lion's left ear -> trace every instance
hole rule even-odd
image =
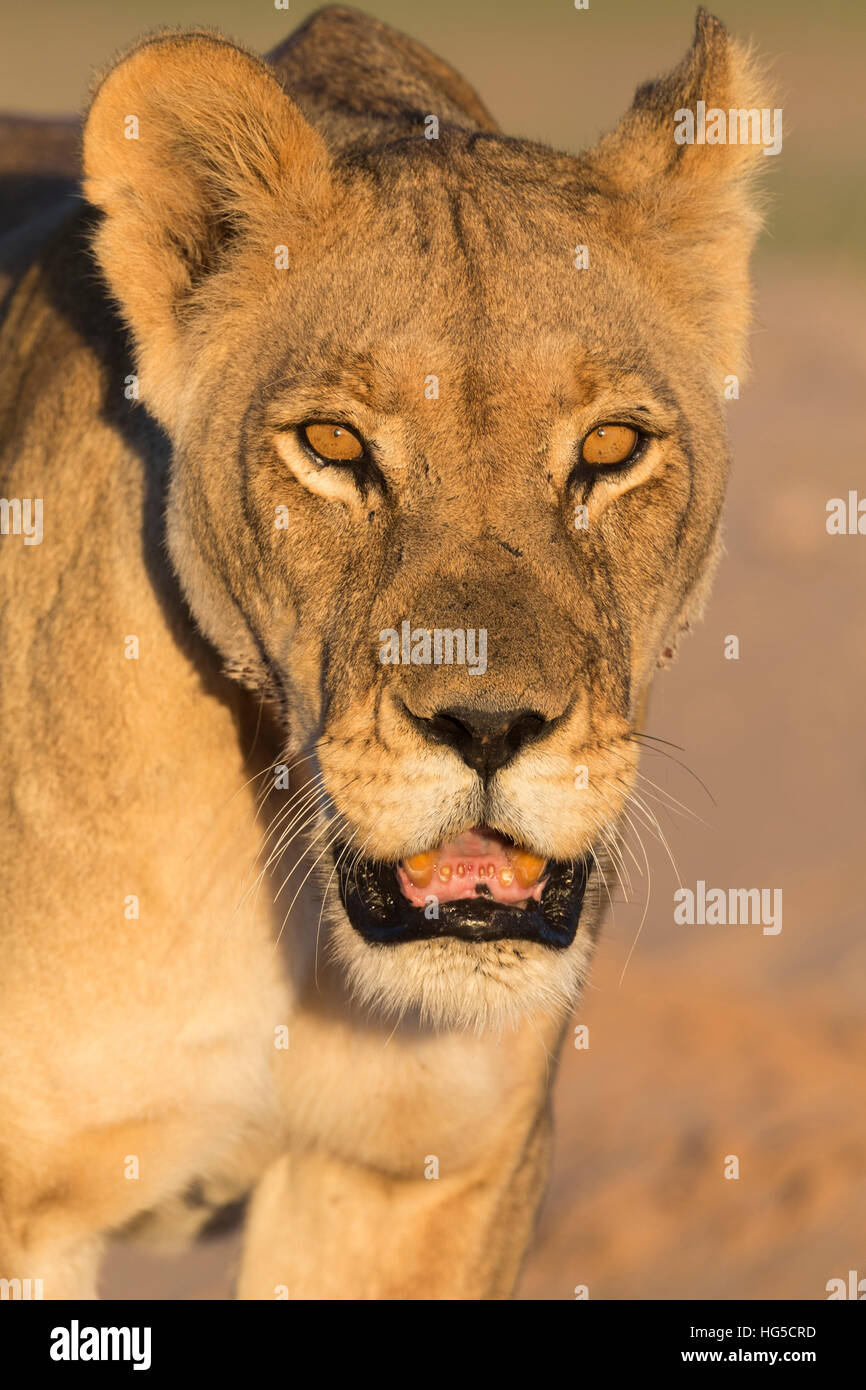
[[[134,337],[143,393],[159,418],[170,425],[174,382],[179,377],[177,351],[184,302],[217,262],[222,249],[238,231],[279,227],[289,240],[328,189],[329,156],[320,135],[307,122],[263,62],[212,32],[197,30],[155,36],[136,47],[110,70],[95,93],[84,130],[85,196],[105,214],[95,239],[96,256]]]
[[[693,46],[679,66],[666,77],[638,88],[632,107],[618,127],[581,160],[616,200],[616,209],[631,240],[637,239],[646,257],[657,269],[656,283],[681,305],[695,333],[714,350],[719,373],[744,374],[750,310],[748,261],[763,220],[764,198],[756,182],[781,147],[781,110],[774,108],[764,73],[748,52],[729,37],[722,23],[702,9],[698,13]]]

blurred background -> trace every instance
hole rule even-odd
[[[525,1299],[570,1299],[579,1284],[594,1298],[824,1298],[830,1278],[866,1277],[866,940],[863,929],[866,642],[866,536],[826,534],[826,502],[856,489],[866,499],[862,420],[866,381],[866,290],[864,286],[863,68],[866,6],[798,0],[719,0],[709,8],[774,61],[784,109],[784,153],[766,162],[774,207],[756,262],[757,309],[751,379],[728,409],[735,461],[727,515],[727,552],[705,622],[683,645],[675,668],[659,673],[646,729],[660,741],[641,764],[670,855],[647,825],[628,858],[632,891],[615,894],[591,985],[575,1022],[588,1025],[589,1048],[566,1047],[555,1091],[556,1151],[550,1188],[519,1292]],[[392,1],[360,6],[432,47],[468,78],[506,130],[576,152],[617,121],[639,83],[674,66],[690,43],[695,7],[689,0],[592,0],[587,11],[567,0],[436,0],[435,5]],[[288,11],[263,0],[146,0],[69,4],[46,0],[2,15],[0,109],[66,115],[80,107],[93,71],[141,32],[164,25],[208,24],[265,53],[319,6],[292,0]],[[170,1262],[121,1246],[112,1251],[102,1282],[108,1297],[227,1298],[238,1244],[227,1235]],[[783,931],[766,937],[759,926],[677,926],[673,920],[673,892],[700,879],[713,886],[783,890]],[[739,1158],[739,1179],[725,1178],[727,1156]],[[739,638],[739,660],[724,657],[729,636]]]

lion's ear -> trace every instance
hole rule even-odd
[[[659,268],[660,279],[683,304],[696,331],[715,345],[720,370],[740,376],[744,369],[750,309],[748,261],[763,220],[764,198],[756,182],[781,147],[781,111],[773,107],[773,98],[763,70],[743,47],[731,39],[720,22],[701,8],[698,12],[693,46],[678,67],[666,77],[639,87],[631,108],[618,127],[582,160],[619,201],[629,233],[638,237],[645,257]]]
[[[328,155],[320,135],[309,125],[262,62],[213,33],[192,31],[154,36],[120,59],[97,88],[84,129],[85,196],[105,214],[95,238],[96,256],[135,338],[141,375],[148,378],[150,397],[171,368],[182,303],[217,260],[221,249],[237,231],[261,226],[290,231],[321,198],[328,181]]]

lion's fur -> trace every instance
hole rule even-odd
[[[0,242],[9,290],[0,338],[0,435],[3,496],[44,498],[45,543],[37,549],[0,537],[3,945],[0,1094],[0,1276],[45,1278],[47,1296],[92,1296],[102,1240],[154,1211],[177,1214],[190,1187],[226,1198],[254,1187],[239,1296],[488,1297],[509,1294],[544,1182],[551,1060],[587,969],[607,887],[596,869],[575,945],[560,953],[526,942],[368,947],[338,906],[329,859],[312,870],[287,925],[284,910],[337,824],[360,851],[392,861],[456,834],[481,815],[478,780],[446,750],[426,745],[400,711],[426,716],[445,703],[524,704],[561,721],[557,732],[499,773],[486,817],[541,854],[567,859],[613,843],[637,762],[632,733],[654,670],[703,603],[716,556],[727,465],[721,382],[744,370],[760,150],[672,146],[671,111],[700,97],[725,107],[758,104],[759,69],[703,12],[691,52],[671,77],[642,89],[620,128],[580,159],[503,136],[468,85],[420,46],[351,10],[323,10],[264,62],[206,31],[156,33],[122,56],[96,85],[83,133],[84,204],[58,223],[56,179],[69,174],[68,134],[46,137],[48,184],[28,184],[28,228]],[[659,437],[649,464],[589,492],[590,527],[577,546],[567,485],[575,436],[626,400],[646,406]],[[385,489],[310,472],[285,426],[324,405],[378,440],[389,461]],[[416,626],[487,628],[491,655],[482,691],[463,668],[381,668],[375,635],[409,617]],[[291,845],[257,881],[285,795],[268,789],[270,767],[296,758],[295,790],[312,815],[317,776],[327,794],[311,856]],[[590,270],[574,269],[575,245],[590,246]],[[573,791],[578,764],[589,767],[589,790]],[[427,114],[439,115],[439,139],[424,139]],[[139,140],[123,138],[127,115],[139,117]],[[273,527],[276,506],[288,508],[289,532]],[[142,407],[124,398],[137,377]],[[441,1178],[424,1181],[431,1154]]]

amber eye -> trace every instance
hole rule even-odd
[[[364,453],[364,445],[356,435],[344,426],[328,423],[319,423],[303,426],[303,436],[310,447],[318,456],[327,461],[340,462],[348,462],[359,459]]]
[[[604,466],[621,464],[629,460],[636,450],[641,437],[637,429],[625,425],[607,424],[598,427],[587,436],[583,443],[581,451],[581,461],[589,465]]]

